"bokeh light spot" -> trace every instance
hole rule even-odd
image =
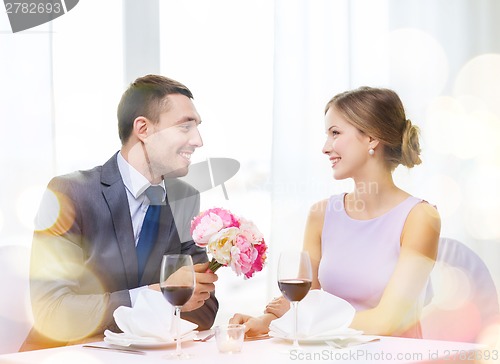
[[[489,348],[493,348],[500,349],[500,322],[495,322],[486,327],[481,333],[478,338],[478,343],[488,346]]]
[[[423,326],[423,334],[424,338],[451,341],[457,341],[474,342],[481,329],[481,316],[478,308],[472,302],[467,302],[454,310],[444,309],[431,305],[426,308],[421,321]]]
[[[424,307],[422,314],[422,325],[424,337],[431,339],[462,341],[471,341],[475,340],[481,329],[482,321],[480,309],[474,301],[474,283],[469,275],[463,270],[443,262],[437,262],[431,275],[432,287],[433,294],[432,301]]]
[[[457,133],[463,124],[463,116],[464,112],[460,104],[455,99],[448,97],[439,97],[432,103],[427,116],[426,125],[426,134],[430,143],[434,149],[444,154],[452,153],[456,149],[455,144],[460,144],[456,142],[457,134],[460,135],[462,133]]]
[[[469,234],[475,238],[479,239],[492,240],[500,238],[500,224],[498,223],[500,216],[500,170],[497,168],[492,168],[486,165],[481,165],[467,171],[467,182],[465,183],[464,204],[465,226]]]
[[[433,287],[435,294],[433,301],[434,304],[441,309],[446,310],[454,310],[462,306],[471,299],[472,290],[471,281],[466,272],[458,268],[450,266],[445,263],[436,263],[435,269],[437,273],[433,277]]]
[[[59,216],[60,212],[60,206],[59,201],[55,193],[50,190],[51,189],[46,189],[43,195],[41,204],[44,208],[43,209],[43,213],[36,216],[36,220],[35,225],[36,230],[45,230],[49,228],[55,224]]]
[[[434,100],[429,109],[426,120],[426,135],[432,147],[436,150],[444,154],[450,154],[461,159],[471,159],[481,156],[490,156],[494,153],[497,144],[494,138],[500,131],[500,120],[496,115],[489,111],[486,105],[480,99],[468,96],[457,99],[449,97],[440,97]]]
[[[40,231],[51,229],[53,234],[61,235],[67,232],[74,223],[75,213],[73,202],[64,194],[57,192],[57,193],[47,189],[43,195],[40,210],[41,213],[37,214],[35,220],[35,230]]]
[[[2,210],[0,208],[0,232],[2,232],[4,224],[4,219]]]
[[[37,186],[32,186],[25,189],[20,195],[17,200],[16,209],[17,216],[23,226],[24,226],[30,230],[33,230],[34,226],[34,217],[35,217],[39,202],[44,190],[43,187]]]
[[[448,77],[449,71],[449,67],[447,57],[443,48],[436,39],[429,34],[417,29],[404,28],[392,32],[389,36],[390,77],[391,85],[398,90],[407,90],[412,93],[409,95],[402,95],[402,99],[410,99],[418,103],[422,102],[426,103],[442,93]]]
[[[454,88],[454,93],[455,97],[466,95],[470,95],[478,98],[484,101],[490,111],[500,117],[500,104],[498,101],[498,96],[500,93],[500,54],[485,54],[476,57],[469,61],[460,71],[457,76]]]
[[[428,190],[428,201],[430,201],[437,206],[441,218],[445,218],[450,216],[457,212],[462,200],[461,190],[458,182],[451,177],[446,175],[439,174],[431,176],[426,182],[426,185],[433,187]]]
[[[54,340],[64,342],[81,340],[92,335],[101,326],[104,319],[105,311],[96,309],[88,311],[83,307],[80,312],[68,309],[62,305],[58,307],[58,314],[51,312],[50,305],[54,303],[42,297],[38,300],[33,296],[33,301],[32,305],[36,320],[35,325],[37,330],[45,336]],[[43,267],[48,264],[55,266],[51,261],[55,259],[65,259],[58,257],[57,246],[54,246],[54,252],[48,252],[33,257],[31,266],[33,266],[32,272],[32,280],[40,282],[46,281],[51,283],[55,279],[62,279],[68,282],[80,282],[80,299],[84,299],[85,291],[90,296],[106,295],[106,291],[102,283],[97,274],[89,269],[78,264],[65,261],[58,263],[57,266],[63,266],[65,275],[53,275],[50,269],[44,269]],[[85,277],[84,281],[79,277]]]

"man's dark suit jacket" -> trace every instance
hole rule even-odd
[[[106,329],[118,331],[112,315],[118,306],[131,306],[129,290],[134,288],[159,282],[161,260],[164,254],[184,253],[192,255],[194,263],[206,262],[208,258],[204,249],[197,247],[192,240],[189,231],[191,219],[199,213],[199,193],[191,186],[176,179],[165,179],[169,204],[162,206],[158,238],[147,263],[144,274],[139,282],[135,243],[126,190],[119,171],[116,154],[102,166],[57,177],[51,180],[38,213],[33,241],[30,275],[30,289],[35,325],[27,340],[27,347],[37,347],[36,341],[49,338],[57,341],[46,346],[77,342],[86,337],[102,333]],[[218,303],[213,294],[200,309],[182,314],[182,317],[197,324],[201,330],[212,327],[218,308]]]

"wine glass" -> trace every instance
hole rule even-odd
[[[297,329],[298,302],[302,300],[308,293],[312,282],[312,271],[310,259],[308,253],[304,251],[287,251],[280,254],[278,266],[278,285],[284,297],[290,302],[293,316],[293,326],[292,331],[293,345],[293,349],[300,349],[298,342]]]
[[[180,327],[181,322],[180,313],[182,307],[191,297],[193,293],[195,285],[195,277],[192,259],[190,255],[180,254],[175,254],[171,255],[164,255],[162,260],[160,276],[160,288],[166,300],[175,307],[175,313],[174,320],[176,336],[176,351],[167,358],[172,359],[189,359],[191,356],[183,352],[181,348]]]

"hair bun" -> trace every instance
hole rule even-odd
[[[401,164],[409,168],[411,168],[421,163],[420,154],[421,151],[419,141],[419,131],[418,127],[414,126],[410,120],[406,118],[405,127],[402,135],[401,156]]]

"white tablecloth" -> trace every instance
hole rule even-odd
[[[242,353],[232,354],[219,354],[214,338],[206,342],[189,342],[183,343],[184,350],[195,356],[185,363],[226,364],[237,364],[250,363],[254,364],[273,363],[295,363],[299,362],[316,363],[336,362],[343,363],[430,363],[438,358],[442,358],[441,363],[473,363],[475,358],[479,355],[487,355],[498,360],[483,361],[482,363],[492,363],[499,362],[498,353],[493,349],[487,349],[475,344],[427,340],[409,339],[389,337],[380,337],[379,341],[369,343],[345,349],[335,349],[325,344],[312,344],[302,345],[303,352],[287,352],[291,347],[290,343],[277,339],[270,339],[244,342]],[[90,364],[113,363],[128,364],[145,363],[152,364],[173,362],[165,359],[165,355],[175,349],[175,345],[160,349],[141,349],[147,354],[141,355],[104,350],[86,348],[81,345],[10,354],[0,356],[0,363],[20,363],[53,364],[65,363],[72,364]],[[94,344],[106,346],[104,341]],[[474,352],[482,348],[482,352]]]

